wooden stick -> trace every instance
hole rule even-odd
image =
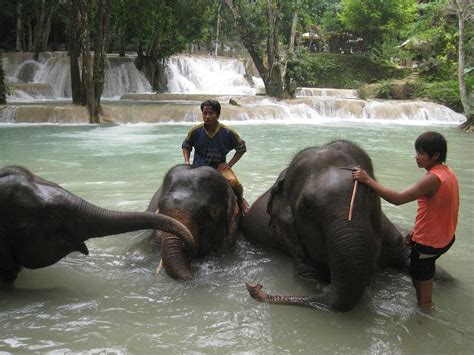
[[[355,180],[354,183],[353,191],[351,199],[349,213],[348,220],[351,221],[352,217],[352,212],[353,210],[355,197],[357,192],[358,180]]]
[[[156,274],[158,275],[162,268],[162,260],[160,257],[160,262],[156,270]]]

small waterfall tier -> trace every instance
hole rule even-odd
[[[149,100],[145,95],[145,101],[140,99],[140,95],[126,100],[108,101],[103,104],[104,111],[108,112],[107,121],[119,123],[154,123],[177,122],[202,122],[199,104],[202,100],[211,97],[220,101],[222,105],[221,120],[226,121],[279,122],[292,123],[320,123],[336,121],[379,122],[393,122],[405,124],[459,124],[465,121],[466,117],[446,107],[435,103],[419,101],[368,101],[356,99],[321,98],[311,97],[279,101],[268,98],[256,96],[246,96],[234,97],[233,102],[239,105],[229,104],[229,96],[186,95],[187,101],[174,101],[175,94],[170,94],[169,101],[166,94],[161,94],[158,101]],[[61,105],[53,104],[26,104],[0,106],[0,122],[29,122],[88,123],[88,117],[86,108],[65,103]]]
[[[320,88],[314,88],[302,87],[297,89],[296,94],[297,97],[317,96],[324,97],[351,98],[358,98],[356,90],[346,89],[342,89]]]
[[[168,93],[193,94],[200,94],[221,95],[225,94],[238,95],[255,95],[257,91],[263,89],[263,80],[249,74],[244,61],[238,58],[214,57],[208,56],[204,57],[198,56],[194,57],[182,55],[172,57],[168,60],[165,71],[167,79]]]
[[[59,52],[42,53],[37,62],[33,60],[33,55],[28,53],[10,55],[5,54],[2,62],[10,92],[7,98],[8,101],[21,102],[44,100],[53,100],[70,99],[72,95],[71,88],[70,63],[67,53]],[[125,57],[109,56],[106,60],[103,98],[117,98],[128,93],[138,93],[151,92],[151,86],[142,73],[137,70],[133,62],[134,57]]]

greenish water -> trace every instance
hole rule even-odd
[[[156,265],[131,265],[126,254],[127,249],[144,236],[144,231],[87,241],[91,255],[72,254],[53,266],[38,270],[26,270],[21,273],[13,290],[0,291],[0,353],[66,353],[70,352],[147,354],[152,353],[316,353],[469,354],[474,350],[473,303],[474,298],[473,267],[474,173],[473,136],[462,132],[451,126],[418,126],[340,122],[309,125],[277,123],[231,123],[247,142],[248,152],[234,168],[244,185],[246,197],[251,203],[272,184],[278,174],[300,149],[342,138],[354,141],[367,150],[373,161],[377,178],[384,184],[399,190],[414,182],[425,172],[416,167],[413,144],[418,135],[429,128],[441,131],[448,140],[448,163],[458,174],[461,191],[461,209],[456,244],[437,262],[457,279],[455,283],[436,283],[433,294],[437,310],[430,316],[418,312],[410,278],[402,273],[386,271],[378,275],[354,311],[347,313],[322,312],[304,308],[258,304],[248,296],[244,282],[259,281],[267,290],[306,294],[312,292],[313,286],[294,277],[291,259],[256,248],[241,239],[234,251],[195,264],[196,278],[190,282],[176,282],[162,272],[156,276]],[[0,125],[0,167],[13,164],[20,165],[102,207],[134,211],[144,210],[167,170],[182,160],[180,144],[191,125],[182,124],[157,125],[81,126],[27,125]],[[409,229],[414,219],[416,203],[395,207],[384,202],[383,207],[390,220]]]

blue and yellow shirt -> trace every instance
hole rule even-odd
[[[234,149],[238,152],[245,153],[246,149],[245,141],[241,139],[239,135],[232,129],[218,122],[216,129],[211,135],[205,128],[204,123],[194,126],[189,132],[182,144],[182,149],[187,149],[190,151],[195,148],[194,156],[192,165],[195,167],[200,166],[210,166],[216,168],[221,163],[226,162],[226,156],[228,152]]]

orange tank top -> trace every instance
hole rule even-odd
[[[413,240],[418,243],[436,248],[443,248],[452,240],[457,226],[459,203],[459,190],[457,177],[450,168],[442,164],[438,164],[426,173],[436,175],[440,181],[440,186],[435,195],[429,198],[423,197],[418,199],[418,205],[413,236]]]

